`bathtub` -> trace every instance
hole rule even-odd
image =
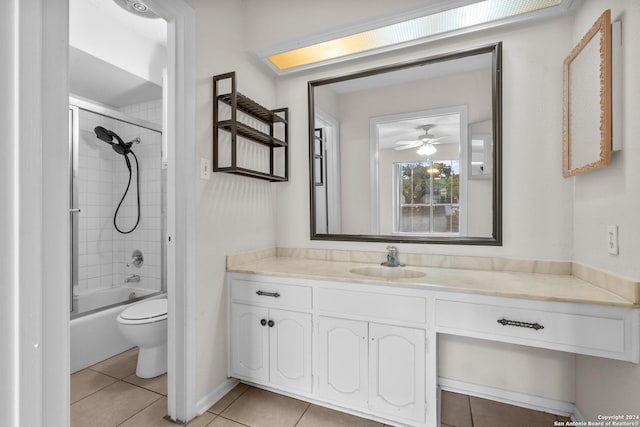
[[[80,314],[73,314],[70,323],[70,368],[73,373],[113,356],[133,347],[120,333],[117,323],[117,316],[132,303],[145,299],[166,297],[166,293],[127,287],[117,287],[82,294],[78,300],[74,300],[74,308],[79,308]]]

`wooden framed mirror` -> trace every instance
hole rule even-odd
[[[612,97],[611,20],[610,10],[606,10],[598,19],[564,61],[564,86],[563,149],[563,176],[568,177],[607,167],[611,161],[612,137]]]

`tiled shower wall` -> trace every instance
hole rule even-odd
[[[78,293],[108,288],[125,286],[153,290],[161,290],[162,282],[162,174],[161,133],[85,111],[80,109],[78,155],[78,189],[80,213],[78,217]],[[139,226],[129,234],[122,234],[116,231],[113,224],[113,215],[126,187],[129,174],[123,156],[114,152],[108,144],[97,139],[94,132],[95,126],[102,126],[117,133],[125,142],[139,136],[142,143],[133,145],[132,149],[138,157],[140,173],[140,204],[141,212]],[[120,230],[129,230],[135,223],[137,214],[135,160],[129,155],[134,173],[129,191],[118,214],[117,221]],[[161,120],[161,100],[123,108],[125,114],[159,124]],[[135,249],[140,249],[145,257],[142,268],[126,267]],[[135,274],[141,277],[140,283],[125,283],[125,279]]]

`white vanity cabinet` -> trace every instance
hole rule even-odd
[[[363,408],[367,407],[369,374],[368,351],[369,347],[368,336],[368,322],[321,316],[318,321],[318,395],[323,399],[344,404],[352,407]]]
[[[369,409],[378,414],[387,416],[392,419],[407,420],[421,424],[425,422],[425,330],[381,324],[369,323]]]
[[[426,398],[425,394],[426,332],[426,297],[418,295],[414,292],[386,286],[366,286],[352,284],[348,287],[327,285],[314,287],[314,310],[319,314],[318,341],[319,376],[318,393],[322,398],[358,409],[363,408],[369,412],[382,417],[422,426],[425,420]]]
[[[229,342],[230,346],[229,371],[230,375],[242,379],[263,384],[267,384],[291,391],[310,393],[312,388],[311,344],[312,340],[312,317],[310,313],[279,308],[283,306],[303,310],[310,308],[311,294],[309,288],[277,284],[264,284],[242,280],[231,283],[230,326]]]
[[[423,423],[425,418],[425,330],[363,321],[320,316],[318,322],[319,337],[318,350],[319,370],[318,395],[324,400],[359,409],[365,409],[378,415],[393,419]]]
[[[640,359],[640,310],[632,307],[486,295],[468,292],[453,292],[442,287],[423,287],[400,283],[365,283],[336,279],[317,280],[243,273],[229,273],[229,375],[262,386],[284,392],[297,397],[397,426],[430,427],[438,425],[437,334],[448,334],[616,359],[638,363]]]
[[[435,324],[437,332],[543,348],[634,362],[639,363],[639,350],[640,324],[638,310],[632,310],[627,308],[598,305],[579,304],[459,294],[455,295],[438,294],[435,304]]]

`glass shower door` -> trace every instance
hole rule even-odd
[[[164,248],[164,171],[162,167],[162,137],[160,125],[131,117],[120,112],[98,107],[92,109],[83,104],[78,107],[70,107],[70,183],[71,187],[70,220],[72,254],[71,277],[72,318],[158,294],[166,289],[163,258]],[[137,251],[142,254],[141,262],[131,261]]]

